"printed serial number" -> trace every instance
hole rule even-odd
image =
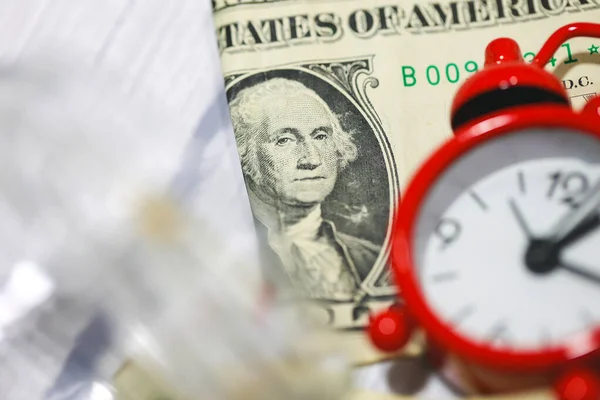
[[[432,86],[436,86],[443,83],[455,84],[460,82],[481,68],[475,61],[471,60],[463,64],[451,62],[444,65],[430,65],[422,69],[418,69],[410,65],[405,65],[401,66],[402,81],[404,87],[413,87],[422,82]],[[566,43],[561,46],[560,52],[554,55],[547,65],[556,67],[560,59],[566,65],[578,62],[579,58],[575,58],[569,43]],[[564,80],[563,84],[567,90],[574,88],[587,86],[594,83],[586,76],[582,76],[577,81],[569,80]],[[600,61],[599,47],[593,44],[587,49],[592,56],[598,56],[598,61]],[[531,63],[536,56],[536,53],[530,52],[524,52],[523,57],[526,62]]]

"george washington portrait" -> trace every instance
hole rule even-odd
[[[360,228],[349,232],[343,228],[351,225],[338,222],[327,215],[337,216],[339,222],[344,210],[353,209],[352,219],[358,215],[369,216],[373,205],[348,205],[356,198],[365,198],[365,193],[353,193],[353,189],[362,190],[359,186],[339,182],[360,156],[360,149],[353,133],[343,128],[339,118],[322,95],[299,81],[277,76],[241,88],[229,102],[230,112],[244,176],[258,232],[263,240],[270,265],[274,265],[302,296],[314,299],[341,301],[352,301],[381,253],[381,244],[360,235]],[[365,175],[368,171],[354,171],[355,176]],[[328,214],[323,211],[327,207],[337,210]],[[373,185],[387,185],[387,182],[374,182]]]

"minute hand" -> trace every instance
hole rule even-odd
[[[579,226],[583,222],[596,213],[600,205],[600,178],[589,191],[584,199],[577,208],[563,216],[552,228],[547,238],[555,243],[559,242],[563,239]]]

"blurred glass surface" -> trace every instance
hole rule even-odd
[[[114,371],[130,357],[165,377],[182,391],[199,398],[236,398],[254,391],[256,399],[336,399],[346,390],[348,376],[345,361],[312,340],[316,332],[289,308],[279,307],[275,297],[265,302],[248,228],[251,220],[237,161],[229,156],[236,153],[221,92],[212,92],[193,138],[180,139],[187,128],[157,103],[130,93],[118,76],[93,68],[78,59],[44,52],[7,63],[0,67],[0,152],[0,349],[0,395],[3,399],[102,400],[117,396],[111,382]]]

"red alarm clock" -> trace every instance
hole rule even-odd
[[[578,23],[563,27],[553,34],[530,64],[524,62],[518,44],[509,38],[496,39],[486,47],[485,67],[464,82],[455,96],[451,111],[451,125],[455,135],[438,148],[419,168],[402,197],[393,228],[391,264],[402,298],[401,303],[380,314],[372,316],[368,333],[375,346],[384,351],[396,351],[404,346],[417,326],[424,331],[429,345],[469,366],[481,389],[493,392],[505,390],[490,383],[499,377],[553,385],[558,398],[568,400],[600,399],[600,96],[590,100],[581,112],[575,112],[560,80],[543,69],[563,41],[576,36],[600,37],[600,24]]]

